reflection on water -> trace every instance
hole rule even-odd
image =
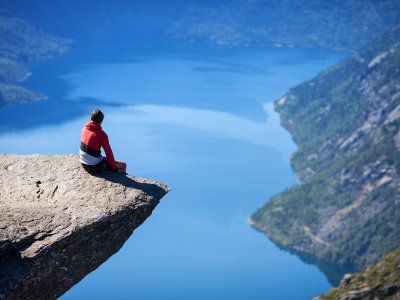
[[[317,267],[302,262],[299,258],[277,247],[247,224],[247,217],[270,197],[297,182],[289,164],[289,157],[295,148],[290,136],[279,124],[279,117],[273,110],[272,100],[277,99],[291,86],[311,76],[340,59],[343,55],[326,51],[293,49],[287,50],[245,48],[240,50],[199,49],[193,46],[192,53],[187,48],[166,52],[137,53],[130,47],[114,52],[115,61],[108,55],[106,60],[83,60],[78,51],[60,61],[38,66],[38,70],[53,70],[28,83],[37,89],[46,88],[50,97],[49,103],[35,105],[37,118],[20,130],[16,129],[5,131],[0,135],[0,150],[5,153],[77,153],[81,128],[85,123],[94,104],[105,112],[103,127],[108,134],[116,157],[128,162],[128,173],[165,182],[174,189],[161,202],[153,214],[133,235],[119,252],[64,295],[61,299],[246,299],[250,297],[283,300],[306,299],[326,291],[331,285]],[[55,82],[56,90],[44,84],[49,76]],[[13,108],[16,115],[26,108]],[[70,112],[62,113],[69,104]],[[98,100],[94,102],[87,101],[87,97]],[[47,122],[48,118],[56,121],[58,115],[58,122]]]
[[[276,244],[277,247],[283,250],[295,255],[301,259],[304,263],[318,266],[319,270],[324,273],[327,278],[331,284],[331,285],[335,286],[339,285],[341,280],[345,274],[351,273],[355,273],[356,271],[355,269],[346,267],[339,267],[336,265],[319,260],[316,256],[304,252],[293,250],[295,249],[290,249],[278,244]],[[259,229],[254,229],[257,230]]]
[[[172,125],[184,128],[187,127],[193,130],[205,131],[222,138],[228,138],[237,139],[257,145],[270,147],[283,154],[287,161],[295,148],[288,133],[279,124],[279,116],[273,112],[273,103],[266,103],[264,106],[266,120],[262,122],[255,121],[225,112],[178,107],[147,105],[142,105],[124,108],[126,114],[117,116],[118,122],[128,124],[140,124],[155,125],[157,124]]]

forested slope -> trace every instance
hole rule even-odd
[[[280,245],[305,253],[311,254],[320,260],[338,265],[361,269],[379,260],[388,251],[400,245],[400,36],[400,26],[396,26],[382,37],[368,45],[355,55],[311,80],[292,89],[276,103],[276,109],[280,112],[283,124],[289,130],[298,146],[298,150],[292,158],[292,163],[302,181],[299,185],[293,187],[274,197],[250,217],[254,226],[270,237]]]

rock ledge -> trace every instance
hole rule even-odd
[[[0,299],[54,299],[60,296],[120,249],[135,229],[143,223],[169,189],[166,185],[145,179],[120,173],[106,172],[96,175],[89,175],[80,165],[77,155],[54,155],[50,156],[38,155],[23,156],[13,155],[0,155]]]

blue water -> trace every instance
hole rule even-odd
[[[167,183],[173,190],[164,198],[148,220],[136,230],[120,251],[65,294],[62,299],[261,299],[287,300],[307,299],[327,291],[331,286],[323,273],[315,266],[306,264],[297,257],[277,247],[264,236],[250,227],[247,222],[249,215],[272,196],[297,182],[289,163],[289,157],[296,149],[289,134],[280,126],[279,117],[273,110],[272,102],[281,96],[291,87],[314,76],[343,58],[345,54],[321,50],[224,47],[176,44],[161,47],[130,45],[105,46],[99,45],[76,48],[66,55],[47,62],[31,66],[34,75],[26,82],[26,86],[49,94],[49,101],[4,109],[0,113],[0,152],[21,154],[40,153],[77,153],[80,131],[95,105],[105,112],[103,127],[108,134],[116,157],[127,162],[129,173]]]

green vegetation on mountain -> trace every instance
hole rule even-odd
[[[308,0],[227,0],[216,2],[193,3],[188,5],[183,17],[172,26],[169,31],[172,36],[183,39],[192,40],[206,40],[221,44],[238,45],[269,45],[303,47],[318,47],[343,50],[355,50],[389,29],[397,23],[400,18],[400,2],[395,0],[385,0],[379,1],[367,0],[363,1],[349,0],[318,1]]]
[[[396,26],[382,37],[366,46],[358,53],[313,79],[294,88],[276,102],[276,110],[280,112],[283,125],[290,131],[298,146],[298,150],[292,158],[292,164],[303,182],[274,197],[250,217],[252,224],[282,246],[313,255],[319,260],[360,270],[382,258],[384,254],[400,245],[400,55],[400,26]]]
[[[312,299],[315,300],[320,300],[357,299],[361,300],[376,299],[384,299],[391,300],[400,299],[400,247],[389,253],[377,264],[369,267],[362,272],[352,275],[347,275],[343,278],[339,287],[330,290],[328,294]]]
[[[68,47],[69,41],[61,38],[56,37],[41,31],[26,21],[16,18],[5,16],[0,16],[0,106],[12,104],[17,104],[43,100],[45,96],[39,94],[28,90],[16,84],[26,79],[30,74],[22,64],[31,61],[35,61],[49,58],[56,54],[63,53]]]

